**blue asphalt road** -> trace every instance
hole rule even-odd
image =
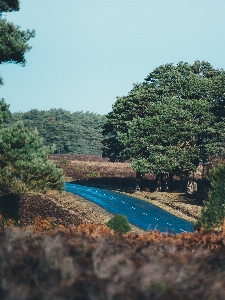
[[[181,233],[185,231],[190,232],[194,232],[194,224],[177,217],[147,202],[115,192],[104,189],[102,189],[91,187],[74,184],[66,183],[65,186],[65,190],[78,195],[100,206],[108,211],[113,214],[121,214],[125,215],[128,219],[130,223],[146,231],[157,229],[161,232],[165,232],[165,231],[177,233]]]

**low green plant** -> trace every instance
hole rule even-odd
[[[53,229],[57,226],[56,225],[53,221],[49,223],[51,224],[51,225]]]
[[[100,173],[98,172],[92,172],[87,174],[84,176],[88,178],[100,177]]]
[[[129,232],[131,229],[129,222],[126,216],[119,214],[117,215],[115,215],[112,219],[108,221],[107,226],[111,229],[117,231],[115,232],[125,233]]]

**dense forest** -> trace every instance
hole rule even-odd
[[[64,154],[68,153],[77,154],[89,154],[100,155],[102,151],[101,150],[102,131],[101,127],[104,121],[104,116],[88,112],[77,112],[71,113],[68,111],[61,109],[52,109],[48,111],[33,109],[25,113],[21,112],[10,114],[8,119],[5,121],[5,125],[8,126],[22,121],[26,128],[32,129],[36,128],[41,138],[43,138],[43,145],[50,146],[55,145],[54,153]]]

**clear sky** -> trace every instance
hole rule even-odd
[[[0,97],[4,97],[10,108],[11,112],[24,112],[31,109],[48,110],[52,108],[61,108],[73,112],[82,110],[102,114],[110,112],[117,96],[126,95],[132,88],[134,83],[143,82],[145,77],[155,68],[163,64],[184,61],[191,64],[196,60],[207,60],[214,68],[225,69],[225,0],[46,0],[20,0],[21,8],[19,12],[5,14],[6,18],[25,29],[36,29],[36,37],[29,42],[33,49],[26,55],[27,63],[25,67],[12,64],[0,65],[0,74],[4,80],[4,84],[1,88]]]

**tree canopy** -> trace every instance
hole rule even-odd
[[[11,22],[9,22],[5,19],[2,19],[2,13],[5,12],[19,11],[19,0],[7,0],[5,1],[0,1],[0,64],[7,63],[11,63],[20,64],[24,67],[26,62],[25,57],[25,53],[29,51],[32,47],[27,43],[29,40],[35,36],[35,30],[25,30],[27,31],[20,30],[20,26],[15,25]],[[0,85],[3,85],[3,80],[0,76]]]
[[[25,113],[15,113],[10,115],[5,125],[9,126],[17,122],[22,122],[26,128],[32,129],[36,128],[39,134],[43,139],[44,145],[48,146],[55,145],[55,153],[66,154],[66,153],[77,154],[90,154],[101,155],[102,151],[101,152],[102,129],[101,127],[104,121],[104,116],[103,116],[88,112],[77,112],[71,113],[68,111],[61,109],[52,109],[48,111],[40,111],[36,109],[33,109]]]
[[[31,49],[31,45],[30,47],[27,42],[31,38],[35,36],[35,32],[34,30],[30,31],[30,30],[23,31],[19,30],[21,26],[17,26],[12,23],[7,21],[8,20],[2,19],[4,20],[0,20],[0,64],[5,63],[13,63],[20,64],[24,66],[26,62],[25,57],[25,53],[29,51]]]
[[[63,190],[63,171],[56,168],[54,164],[48,160],[48,156],[55,150],[50,147],[43,147],[42,139],[38,135],[37,131],[32,130],[32,131],[24,127],[22,123],[18,123],[9,128],[3,128],[0,132],[0,153],[1,157],[0,162],[0,187],[2,191],[17,193],[21,194],[29,190],[36,191],[40,191],[44,192],[49,189],[56,189]]]
[[[19,0],[1,0],[0,3],[0,14],[2,14],[4,12],[9,12],[18,11],[19,9]]]
[[[215,70],[208,62],[196,61],[192,66],[187,63],[180,62],[175,66],[171,64],[162,65],[149,74],[142,84],[136,84],[127,96],[117,98],[112,111],[106,117],[106,121],[103,127],[103,134],[105,138],[103,142],[103,155],[109,157],[113,160],[131,159],[133,168],[138,172],[159,174],[174,173],[181,175],[191,171],[195,171],[201,159],[204,164],[211,156],[224,154],[225,114],[224,104],[225,96],[225,70]]]

